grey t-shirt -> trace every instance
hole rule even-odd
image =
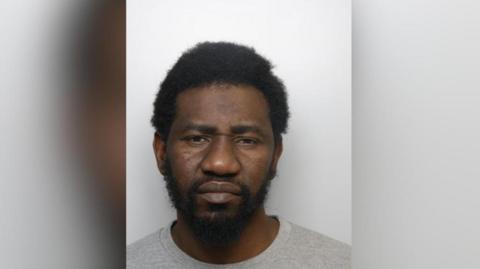
[[[228,264],[210,264],[199,261],[191,257],[178,248],[171,236],[170,226],[162,229],[132,244],[127,247],[127,269],[142,269],[165,268],[174,269],[178,268],[187,269],[193,268],[197,269],[210,268],[248,268],[269,269],[273,268],[280,269],[312,268],[321,269],[345,269],[350,268],[350,248],[348,245],[325,236],[313,231],[304,228],[277,217],[280,223],[279,231],[275,239],[269,247],[257,256],[238,263]]]

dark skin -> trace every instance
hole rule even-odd
[[[156,133],[153,144],[159,170],[164,174],[167,156],[170,162],[172,171],[183,196],[195,181],[206,176],[229,177],[234,182],[240,182],[247,185],[253,196],[257,193],[263,181],[267,178],[269,171],[275,171],[282,151],[281,138],[275,141],[268,112],[268,104],[261,92],[251,86],[237,85],[214,84],[208,86],[188,89],[177,96],[176,116],[166,142]],[[196,239],[181,212],[177,211],[177,221],[172,230],[172,237],[178,247],[193,258],[207,263],[222,264],[239,262],[256,256],[266,249],[276,237],[279,227],[278,221],[266,214],[263,207],[259,207],[255,211],[238,240],[227,246],[219,247],[205,245]],[[219,213],[209,211],[208,202],[200,196],[196,196],[198,208],[195,213],[198,218],[215,219]],[[233,198],[226,201],[226,211],[220,214],[232,215],[236,213],[241,199]]]

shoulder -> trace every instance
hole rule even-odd
[[[157,265],[166,262],[168,256],[165,252],[164,248],[161,241],[161,234],[163,229],[160,230],[148,235],[141,239],[127,246],[127,269],[142,268],[150,268],[149,266]]]
[[[302,262],[312,266],[311,268],[332,268],[345,269],[350,268],[351,247],[347,244],[334,239],[327,236],[292,223],[289,223],[291,229],[285,245],[288,256],[294,256],[298,259],[302,260]]]

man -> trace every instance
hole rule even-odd
[[[275,177],[278,161],[282,152],[282,136],[286,131],[289,114],[286,94],[283,83],[271,72],[272,65],[252,49],[235,44],[222,42],[215,43],[205,42],[184,53],[168,73],[155,100],[152,123],[156,130],[153,145],[159,169],[164,176],[170,198],[177,212],[177,220],[167,227],[129,246],[127,250],[127,268],[337,268],[350,268],[350,251],[347,245],[291,223],[280,217],[267,215],[263,206],[271,180]]]

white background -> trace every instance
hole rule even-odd
[[[252,46],[261,54],[271,60],[276,67],[274,71],[284,82],[288,91],[291,114],[289,133],[284,140],[284,151],[280,164],[277,178],[273,181],[267,206],[268,213],[280,215],[293,222],[351,244],[351,103],[350,1],[327,0],[323,1],[154,1],[128,1],[127,14],[127,244],[132,242],[170,223],[175,217],[174,211],[170,206],[163,179],[157,170],[151,145],[154,131],[149,122],[153,109],[152,104],[159,85],[166,73],[183,51],[201,41],[231,41]]]
[[[372,269],[480,268],[480,52],[480,2],[471,0],[444,1],[424,0],[384,1],[361,0],[354,1],[353,10],[353,243],[353,268]]]

